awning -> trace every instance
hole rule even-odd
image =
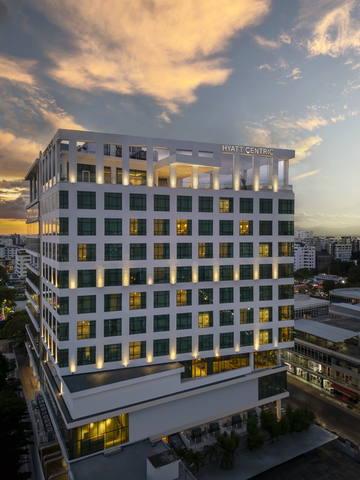
[[[336,385],[338,384],[331,383],[331,386],[337,390],[338,390],[344,393],[349,396],[354,397],[352,396],[357,396],[357,393],[354,392],[342,386]]]

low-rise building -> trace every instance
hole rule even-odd
[[[352,245],[348,243],[347,244],[343,243],[333,242],[331,244],[331,255],[333,259],[337,260],[346,261],[346,262],[350,261],[352,254]]]
[[[294,271],[304,268],[312,269],[315,268],[316,262],[316,251],[315,246],[310,246],[305,243],[294,243]]]
[[[15,275],[16,275],[21,278],[22,277],[26,277],[27,275],[27,266],[30,262],[30,254],[27,253],[26,250],[19,250],[16,252],[15,265]]]
[[[353,288],[335,289],[330,291],[329,294],[329,298],[332,303],[347,303],[356,304],[360,303],[360,288],[356,287],[351,287]]]
[[[295,241],[298,240],[305,241],[305,240],[313,238],[313,231],[301,230],[295,230],[294,235]]]
[[[329,312],[330,301],[317,297],[313,297],[307,294],[300,294],[298,293],[294,295],[294,318],[295,320],[303,318],[314,318],[328,316]]]

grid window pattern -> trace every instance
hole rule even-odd
[[[78,296],[77,299],[77,313],[80,314],[92,313],[96,313],[96,295],[88,295],[84,296]]]
[[[210,266],[199,266],[198,269],[198,281],[201,282],[209,281],[213,281],[213,267],[212,265]]]
[[[192,282],[192,267],[190,266],[178,266],[177,269],[177,283]]]
[[[130,310],[139,309],[146,309],[146,292],[131,292],[129,295],[129,308]]]
[[[69,297],[58,297],[58,311],[59,315],[69,315]],[[95,297],[95,302],[96,300],[96,295]]]
[[[176,339],[177,353],[177,354],[190,353],[192,350],[192,338],[191,336],[187,336],[185,337],[179,337]]]
[[[262,279],[271,279],[272,277],[272,264],[260,264],[259,273],[259,278]]]
[[[272,329],[264,329],[259,331],[259,341],[260,345],[268,344],[272,343]]]
[[[177,330],[190,329],[192,328],[192,314],[190,313],[178,313],[177,316]]]
[[[209,305],[213,304],[213,289],[211,288],[207,288],[209,289],[199,289],[198,292],[198,304],[201,305]]]
[[[234,277],[234,269],[233,265],[220,265],[219,270],[219,280],[222,281],[232,281]]]
[[[177,259],[191,259],[192,257],[192,244],[190,243],[177,243]]]
[[[221,310],[220,313],[220,326],[225,326],[234,325],[234,310]]]
[[[154,284],[170,283],[170,267],[154,267]]]
[[[147,243],[137,243],[135,244],[130,244],[130,260],[146,260]]]
[[[69,323],[67,322],[62,323],[58,322],[57,323],[57,336],[59,341],[68,341],[69,339]]]
[[[105,192],[104,195],[104,209],[107,210],[122,210],[122,193]]]
[[[233,220],[220,220],[219,223],[219,234],[223,236],[227,236],[225,235],[232,236],[233,234]]]
[[[219,303],[232,303],[234,302],[234,298],[233,287],[228,287],[224,288],[220,288],[219,291]]]
[[[234,346],[234,333],[232,332],[227,332],[225,333],[220,333],[220,349],[233,348]]]
[[[239,257],[242,258],[252,258],[253,256],[253,243],[249,242],[241,242],[239,245]]]
[[[146,358],[146,341],[139,341],[135,342],[130,342],[129,345],[129,359],[132,360],[144,358]]]
[[[278,235],[289,236],[294,236],[294,222],[292,221],[279,221],[278,224]]]
[[[278,299],[280,300],[293,299],[294,297],[294,289],[293,285],[279,285],[278,288]]]
[[[246,331],[240,332],[240,346],[243,347],[249,346],[253,346],[254,342],[254,334],[253,330],[248,330],[250,331]]]
[[[96,244],[78,244],[78,261],[96,261]]]
[[[104,260],[107,261],[122,261],[122,244],[118,243],[114,243],[116,244],[105,244],[104,249]]]
[[[77,351],[77,365],[80,366],[92,364],[95,364],[96,358],[96,348],[97,347],[94,346],[90,347],[86,347],[78,348]]]
[[[147,176],[146,172],[147,171],[130,169],[129,172],[129,181],[130,185],[146,185],[146,180]]]
[[[78,236],[95,236],[96,234],[96,218],[78,218],[77,221],[77,230]]]
[[[68,195],[68,191],[59,191],[59,209],[68,209],[69,207]]]
[[[123,269],[120,268],[116,269],[105,269],[104,274],[105,272],[105,287],[110,286],[121,286],[122,284],[122,270]]]
[[[109,219],[105,219],[105,235],[108,236],[118,236],[122,235],[122,219],[120,218],[113,218]]]
[[[58,288],[69,288],[69,271],[67,270],[58,270],[57,273],[57,284]]]
[[[198,211],[201,212],[208,212],[212,213],[213,211],[213,197],[204,196],[200,196],[198,202]]]
[[[107,184],[111,184],[111,167],[104,166],[104,183]]]
[[[265,236],[269,236],[272,235],[272,221],[268,221],[260,220],[259,223],[259,235]]]
[[[239,234],[243,236],[249,236],[253,235],[253,221],[251,220],[240,220],[239,223]]]
[[[294,243],[292,242],[279,242],[278,245],[278,256],[281,257],[293,257],[294,255]]]
[[[57,261],[60,262],[68,262],[69,260],[69,244],[58,244],[57,253]]]
[[[233,213],[233,198],[224,197],[220,197],[219,202],[219,212],[222,213]]]
[[[122,168],[116,168],[116,183],[118,184],[122,184]]]
[[[123,319],[120,318],[116,319],[108,319],[104,320],[104,337],[121,336],[122,334],[122,320]]]
[[[161,356],[165,356],[169,355],[169,339],[158,339],[153,341],[153,356],[156,357]]]
[[[219,254],[220,258],[233,258],[233,243],[224,242],[219,244]]]
[[[60,217],[59,220],[59,235],[61,236],[65,236],[69,235],[69,218],[67,217]]]
[[[294,318],[294,306],[292,305],[288,305],[286,306],[279,306],[278,309],[278,317],[279,321],[293,320]]]
[[[278,337],[279,343],[284,342],[289,342],[294,341],[294,327],[280,327],[278,333]]]
[[[170,257],[170,243],[155,243],[154,246],[154,259],[169,259]]]
[[[139,316],[137,317],[130,317],[129,320],[129,333],[130,335],[137,334],[145,334],[146,332],[146,316]]]
[[[146,211],[146,194],[140,194],[130,193],[130,211]]]
[[[192,304],[192,290],[177,290],[177,306],[188,306]]]
[[[142,285],[146,284],[146,268],[130,268],[130,285]]]
[[[252,280],[253,278],[253,265],[240,265],[240,280]]]
[[[170,235],[170,219],[154,219],[154,235],[160,236],[163,235]]]
[[[213,244],[211,243],[199,243],[198,246],[198,258],[213,258]]]
[[[273,212],[273,203],[272,199],[260,199],[259,208],[259,213],[262,214],[272,214]]]
[[[81,340],[85,339],[96,338],[96,321],[79,321],[81,322],[77,322],[77,340]]]
[[[170,316],[167,314],[164,315],[155,315],[153,318],[153,324],[154,332],[170,331]]]
[[[242,308],[244,309],[240,309],[240,324],[250,324],[254,323],[254,312],[253,308]]]
[[[77,194],[77,208],[80,209],[96,209],[96,192],[92,192],[78,191]]]
[[[155,291],[154,294],[154,308],[162,308],[169,307],[170,305],[170,291]]]
[[[192,212],[192,197],[190,196],[177,196],[177,212]]]
[[[272,314],[272,307],[260,307],[259,310],[259,322],[261,323],[272,322],[273,317]]]
[[[281,393],[286,392],[287,388],[287,375],[286,371],[260,377],[258,380],[258,399],[260,400],[277,395]],[[271,363],[275,360],[269,358],[269,362],[265,360],[265,363]],[[255,368],[263,368],[262,365],[255,365]],[[273,351],[267,352],[271,354],[274,352]],[[272,355],[269,355],[270,358]],[[261,360],[264,362],[264,359]]]
[[[199,220],[198,223],[198,235],[205,236],[212,236],[213,234],[213,221],[211,220]]]
[[[213,313],[212,311],[208,311],[206,312],[199,312],[198,315],[198,327],[201,328],[206,328],[213,327]]]
[[[271,301],[273,296],[272,293],[272,285],[268,285],[270,286],[260,286],[259,289],[259,300],[262,301]]]
[[[199,341],[198,339],[199,345],[198,347],[199,351],[204,351],[213,350],[213,335],[211,334],[207,334],[209,335],[199,335]]]
[[[104,297],[104,312],[117,311],[121,311],[122,309],[122,294],[120,293],[115,293],[113,294],[105,294]]]
[[[122,345],[120,344],[112,344],[108,345],[104,345],[104,363],[117,361],[121,361],[122,359]]]
[[[69,354],[69,350],[67,349],[57,349],[57,355],[58,365],[61,369],[62,368],[68,367],[69,361],[68,362]]]
[[[147,232],[146,225],[146,219],[130,219],[130,235],[133,236],[146,236],[146,230]]]
[[[253,300],[253,287],[251,286],[247,286],[245,287],[240,287],[240,302],[252,302]]]
[[[278,201],[278,213],[281,214],[294,214],[294,200],[280,199]]]
[[[177,235],[184,235],[191,236],[192,234],[192,220],[177,219]]]
[[[259,257],[262,258],[272,257],[272,243],[270,242],[266,242],[264,243],[259,243]]]
[[[77,287],[80,288],[85,288],[96,287],[96,270],[94,269],[92,270],[78,270],[78,273],[77,277],[78,282]]]
[[[278,278],[292,278],[293,276],[294,263],[287,263],[285,264],[279,264],[278,267]]]
[[[253,198],[240,198],[240,207],[239,212],[242,213],[248,213],[252,214],[253,212]]]
[[[170,211],[170,196],[168,195],[154,195],[154,211]]]

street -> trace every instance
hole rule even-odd
[[[295,378],[288,375],[288,390],[290,394],[289,398],[283,401],[284,408],[288,402],[295,406],[307,406],[314,412],[318,421],[326,428],[331,431],[335,432],[340,436],[351,441],[360,447],[360,414],[341,405],[331,397],[301,382]]]

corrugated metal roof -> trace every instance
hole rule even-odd
[[[322,323],[311,320],[307,320],[303,319],[301,320],[296,320],[294,328],[299,331],[313,335],[321,338],[327,340],[337,343],[345,340],[359,335],[359,332],[354,332]]]

